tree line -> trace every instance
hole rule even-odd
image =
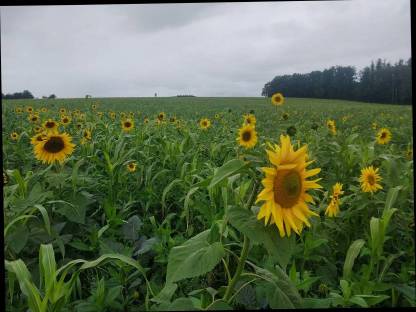
[[[321,71],[314,71],[304,74],[281,75],[266,83],[262,90],[262,96],[271,97],[274,93],[281,92],[284,96],[293,97],[334,99],[352,100],[377,103],[408,104],[412,104],[412,95],[411,58],[406,62],[400,60],[393,65],[386,61],[379,59],[357,73],[355,67],[351,66],[334,66],[328,69]]]
[[[28,90],[24,90],[23,92],[16,92],[12,94],[11,93],[5,94],[2,93],[2,99],[33,99],[35,98],[32,93]],[[56,98],[56,94],[52,94],[48,96],[42,96],[43,99],[54,99]]]

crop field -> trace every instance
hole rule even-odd
[[[386,105],[344,101],[291,98],[244,98],[156,97],[152,98],[122,98],[2,100],[4,254],[5,260],[6,311],[122,311],[203,310],[354,307],[415,307],[415,235],[414,220],[412,106]]]

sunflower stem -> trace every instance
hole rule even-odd
[[[236,283],[238,280],[241,274],[244,267],[245,262],[247,258],[250,245],[250,241],[248,237],[244,235],[244,240],[243,247],[237,268],[233,278],[232,279],[227,288],[224,296],[223,299],[228,302],[229,298],[230,299],[231,295]]]

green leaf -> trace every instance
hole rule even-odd
[[[48,245],[41,244],[39,252],[39,263],[41,278],[41,283],[43,280],[44,284],[45,294],[50,296],[54,289],[55,282],[56,266],[55,256],[52,244],[46,244]]]
[[[231,306],[225,301],[221,299],[214,301],[213,303],[208,306],[205,310],[233,310],[232,306]]]
[[[127,223],[123,224],[122,229],[123,234],[125,239],[133,240],[137,240],[139,237],[139,233],[140,229],[143,224],[143,223],[139,217],[140,216],[134,215],[128,219]]]
[[[281,238],[277,229],[274,225],[265,226],[262,222],[257,220],[255,216],[251,211],[230,205],[226,212],[228,219],[233,226],[241,232],[250,238],[253,243],[262,244],[273,258],[277,260],[280,265],[285,269],[290,260],[295,248],[295,236]]]
[[[387,194],[384,211],[391,209],[395,203],[396,202],[399,191],[402,189],[402,186],[398,186],[396,187],[390,188]]]
[[[57,209],[57,212],[65,216],[71,221],[76,223],[85,224],[85,219],[87,207],[90,204],[94,201],[89,194],[85,192],[73,194],[70,200],[71,203],[67,202],[65,206],[61,206],[61,207]]]
[[[47,211],[44,206],[40,205],[41,204],[37,204],[33,206],[38,209],[41,212],[45,227],[47,232],[50,237],[51,235],[51,228],[49,216]]]
[[[175,185],[180,183],[183,182],[181,179],[177,178],[168,184],[164,189],[162,195],[161,202],[163,209],[166,209],[166,197],[168,193]]]
[[[164,303],[157,307],[158,311],[180,311],[195,310],[195,307],[191,298],[179,298],[177,299],[171,303]]]
[[[368,305],[366,301],[362,298],[358,296],[354,296],[349,299],[349,301],[352,303],[354,303],[360,306],[360,307],[364,307],[364,308],[368,307]]]
[[[343,272],[343,278],[347,280],[351,277],[350,276],[355,260],[359,253],[362,247],[364,246],[365,242],[363,239],[358,239],[353,242],[350,246],[347,252],[346,258],[344,263]]]
[[[169,254],[166,279],[167,284],[187,278],[199,276],[212,270],[218,263],[225,254],[222,244],[218,242],[211,244],[208,243],[208,237],[211,230],[206,230],[185,242],[184,244],[172,248]]]
[[[216,170],[216,172],[213,177],[210,184],[209,184],[208,188],[212,188],[213,187],[217,184],[221,182],[228,177],[236,173],[247,165],[244,161],[237,159],[232,159]]]
[[[29,237],[29,233],[27,227],[24,225],[19,225],[19,226],[15,228],[13,232],[8,235],[6,239],[7,245],[17,254],[21,252],[24,247],[25,247]]]

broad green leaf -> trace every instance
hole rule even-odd
[[[358,256],[361,249],[364,246],[365,242],[363,239],[358,239],[353,242],[350,246],[347,252],[347,254],[344,262],[343,273],[343,278],[348,280],[350,277],[351,272],[356,258]]]
[[[232,306],[231,306],[225,301],[221,299],[214,301],[213,303],[208,306],[205,310],[233,310]]]
[[[236,173],[240,170],[246,166],[246,164],[244,161],[237,159],[232,159],[226,163],[221,167],[217,170],[208,187],[208,188],[212,188],[213,187],[217,184],[221,182],[228,177]]]
[[[396,187],[390,188],[387,194],[384,211],[386,211],[392,208],[395,203],[396,202],[399,191],[402,189],[402,186],[398,186]]]
[[[140,216],[134,215],[128,219],[127,223],[123,224],[122,229],[123,234],[125,239],[133,240],[137,240],[139,237],[139,233],[140,229],[143,224],[143,223],[139,217]]]
[[[187,241],[182,245],[172,248],[169,254],[166,279],[166,283],[172,283],[183,279],[202,275],[212,270],[218,263],[225,254],[222,244],[218,242],[211,244],[208,243],[208,237],[211,230],[206,230]]]

